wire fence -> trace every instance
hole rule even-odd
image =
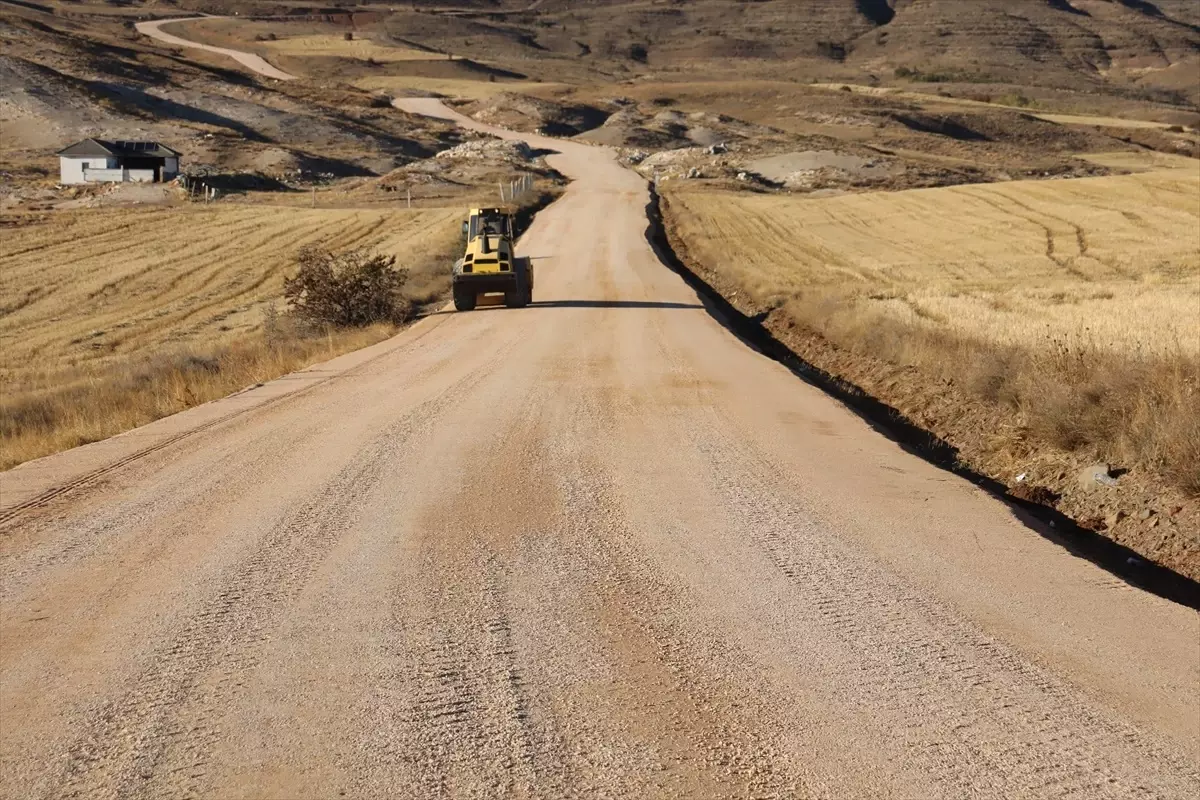
[[[184,174],[179,176],[178,181],[181,187],[187,191],[190,200],[200,202],[209,203],[218,198],[218,191],[216,187],[211,186],[200,177]]]

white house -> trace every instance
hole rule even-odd
[[[77,184],[97,182],[148,182],[169,181],[179,173],[180,153],[159,143],[150,141],[125,141],[90,138],[72,145],[57,153],[60,159],[60,183],[65,184]]]

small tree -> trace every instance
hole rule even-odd
[[[407,270],[394,267],[396,258],[360,249],[336,254],[324,249],[310,246],[301,250],[297,257],[298,272],[294,277],[285,278],[284,293],[292,314],[307,322],[342,327],[359,327],[381,322],[400,324],[411,316],[411,304],[401,292],[408,276]]]

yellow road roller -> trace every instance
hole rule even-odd
[[[533,264],[528,257],[521,258],[514,256],[513,215],[505,208],[479,208],[471,210],[468,219],[463,222],[463,234],[466,241],[464,256],[454,263],[452,291],[455,308],[460,311],[470,311],[481,305],[497,305],[501,303],[510,308],[524,307],[533,301]]]

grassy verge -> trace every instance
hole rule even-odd
[[[853,299],[817,296],[789,300],[781,309],[789,323],[816,334],[843,351],[899,367],[915,369],[927,386],[950,387],[968,400],[993,406],[1014,419],[1014,423],[992,432],[988,448],[1006,472],[1019,473],[1033,451],[1046,448],[1076,455],[1083,459],[1139,468],[1157,475],[1190,497],[1200,497],[1200,416],[1195,412],[1200,398],[1200,359],[1181,350],[1151,354],[1118,353],[1066,338],[1049,340],[1042,349],[1000,343],[904,323],[872,312]]]
[[[232,344],[207,349],[195,348],[132,358],[127,361],[56,375],[54,383],[0,396],[0,438],[5,442],[0,457],[0,469],[108,437],[350,351],[381,341],[396,332],[394,327],[381,325],[361,329],[302,332],[289,325],[276,325],[274,329],[255,332]]]

